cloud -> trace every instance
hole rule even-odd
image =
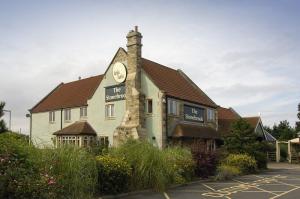
[[[7,108],[13,110],[13,127],[17,130],[21,128],[28,132],[28,122],[25,116],[27,109],[31,107],[61,82],[66,82],[74,80],[79,76],[83,78],[103,73],[112,57],[119,46],[126,47],[126,33],[134,25],[140,25],[140,29],[143,35],[143,56],[162,64],[181,69],[202,89],[216,102],[224,107],[233,106],[243,115],[252,115],[261,112],[267,124],[272,124],[286,118],[292,123],[295,121],[296,105],[300,100],[300,66],[300,34],[299,13],[297,9],[297,3],[290,2],[286,3],[274,2],[266,4],[260,1],[248,3],[235,2],[217,3],[188,1],[184,3],[180,1],[135,2],[131,1],[107,2],[99,2],[91,1],[83,3],[62,1],[59,6],[51,1],[39,4],[28,1],[24,4],[17,4],[5,3],[0,7],[0,66],[2,77],[0,81],[0,100],[7,101]],[[121,5],[127,5],[127,12],[123,12]]]

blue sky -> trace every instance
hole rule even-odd
[[[25,116],[26,112],[52,89],[61,82],[76,80],[80,76],[84,78],[103,73],[119,46],[126,48],[126,33],[137,24],[143,36],[143,56],[152,60],[171,67],[181,69],[195,81],[217,104],[227,107],[233,107],[243,116],[255,116],[260,113],[265,124],[272,125],[282,120],[288,120],[293,126],[296,120],[296,113],[297,105],[300,101],[300,1],[265,1],[231,1],[227,0],[219,1],[102,1],[98,0],[74,1],[55,0],[33,1],[8,1],[0,0],[0,66],[1,70],[0,87],[0,100],[4,100],[7,104],[6,108],[12,110],[12,124],[14,131],[22,128],[22,132],[28,132],[28,122]]]

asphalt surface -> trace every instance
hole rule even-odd
[[[171,189],[164,193],[142,193],[124,197],[124,199],[163,199],[211,199],[215,198],[224,199],[273,199],[277,198],[284,199],[296,199],[300,198],[300,166],[296,165],[282,164],[273,164],[269,166],[270,170],[257,175],[249,175],[238,177],[230,181],[214,182],[215,181],[207,182],[200,182],[185,186],[183,186]]]

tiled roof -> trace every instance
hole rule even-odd
[[[84,121],[78,121],[60,130],[53,133],[53,135],[96,135],[96,133],[95,131],[88,122]]]
[[[239,119],[240,117],[232,108],[228,108],[218,107],[217,110],[218,114],[218,118],[220,119],[224,119],[228,120],[229,119]]]
[[[251,126],[252,127],[255,129],[260,119],[260,117],[243,117],[243,119],[247,121]]]
[[[188,101],[194,102],[199,104],[206,105],[212,107],[216,107],[216,104],[199,88],[187,77],[180,71],[172,69],[149,60],[142,58],[142,67],[146,73],[150,76],[150,78],[159,89],[164,91],[169,96],[177,98]]]
[[[87,100],[91,98],[102,80],[103,75],[96,76],[80,80],[67,83],[63,83],[58,86],[43,99],[36,105],[31,109],[31,113],[43,112],[51,110],[55,110],[63,108],[78,107],[87,105]]]
[[[217,105],[199,88],[181,71],[175,70],[151,61],[143,58],[142,61],[142,67],[152,80],[158,88],[164,91],[169,96],[180,99],[204,105],[212,107],[217,107]],[[31,110],[32,113],[43,112],[64,108],[77,107],[87,105],[87,100],[91,98],[102,80],[103,75],[96,76],[80,80],[68,83],[63,83],[59,85],[35,106]]]

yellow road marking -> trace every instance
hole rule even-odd
[[[170,199],[170,198],[166,192],[163,192],[163,194],[166,199]]]
[[[292,189],[283,193],[278,195],[271,198],[269,199],[274,199],[280,197],[289,193],[300,188],[300,187],[298,187],[293,189]]]

